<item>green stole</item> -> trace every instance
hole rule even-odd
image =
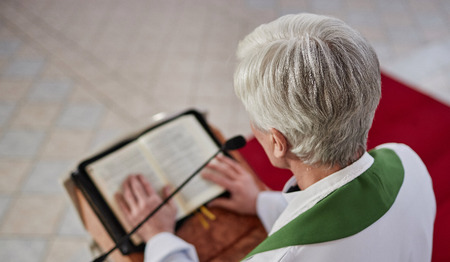
[[[371,150],[369,153],[374,159],[372,166],[355,179],[334,191],[311,208],[304,212],[267,238],[250,253],[245,257],[248,258],[256,254],[285,247],[318,243],[340,239],[351,236],[360,232],[381,218],[392,206],[397,196],[404,179],[404,170],[401,161],[394,151],[386,148]]]

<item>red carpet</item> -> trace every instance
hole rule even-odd
[[[450,261],[450,223],[450,176],[448,172],[450,168],[450,107],[412,89],[384,74],[382,74],[382,99],[376,113],[374,123],[369,135],[368,148],[372,148],[382,143],[393,142],[405,143],[415,150],[426,164],[432,178],[437,204],[437,214],[436,218],[433,248],[433,262],[442,262]],[[240,150],[243,156],[266,184],[273,189],[280,190],[290,176],[290,172],[272,167],[263,150],[255,139],[251,139],[246,147]]]

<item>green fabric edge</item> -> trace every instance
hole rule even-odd
[[[374,159],[372,166],[357,178],[333,192],[310,209],[303,213],[273,234],[266,239],[245,257],[248,258],[256,254],[289,246],[311,244],[325,242],[344,238],[355,234],[363,230],[375,222],[385,214],[393,204],[397,196],[403,182],[404,176],[404,170],[401,161],[394,151],[386,148],[371,150],[369,153]]]

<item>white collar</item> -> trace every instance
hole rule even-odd
[[[356,178],[369,168],[373,164],[374,160],[366,151],[361,158],[350,165],[324,178],[310,186],[305,190],[289,193],[282,193],[288,203],[286,208],[275,223],[269,235],[275,232],[300,214],[306,211],[335,190],[341,187]],[[287,190],[290,187],[296,184],[295,176],[286,183],[283,192]]]

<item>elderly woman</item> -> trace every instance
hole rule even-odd
[[[204,172],[203,177],[227,188],[231,193],[231,198],[214,200],[211,204],[242,213],[258,215],[269,233],[268,238],[246,257],[251,261],[429,261],[431,257],[433,227],[435,215],[435,202],[430,177],[422,161],[409,147],[399,144],[386,144],[366,153],[366,141],[381,94],[379,64],[374,50],[361,35],[338,19],[309,14],[285,16],[259,27],[242,41],[237,52],[240,61],[235,73],[235,88],[237,96],[241,99],[249,115],[253,132],[274,166],[291,170],[294,175],[285,187],[285,193],[259,190],[252,178],[240,165],[223,156],[208,166],[216,172]],[[194,248],[173,235],[175,208],[167,206],[138,232],[147,242],[145,261],[197,261]],[[140,177],[130,177],[125,183],[123,198],[119,198],[131,223],[135,223],[161,200],[153,193],[150,185]],[[148,192],[145,200],[141,200],[132,190],[143,191]],[[146,201],[147,205],[135,205],[136,201]]]

